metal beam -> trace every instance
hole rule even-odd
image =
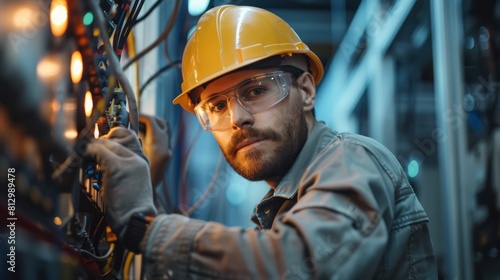
[[[463,26],[461,10],[462,5],[461,1],[449,0],[431,1],[431,13],[433,48],[435,84],[437,129],[441,135],[438,140],[439,164],[441,174],[442,190],[443,219],[445,223],[445,279],[473,279],[472,256],[471,219],[467,202],[470,198],[467,194],[468,187],[471,185],[467,170],[466,125],[461,104],[464,91],[464,81],[461,49],[463,33]]]
[[[327,117],[327,123],[330,119],[335,120],[334,128],[341,130],[351,130],[344,125],[350,122],[349,118],[364,92],[372,74],[378,70],[375,66],[384,56],[416,2],[416,0],[397,0],[389,10],[382,11],[375,0],[371,0],[362,1],[328,70],[323,83],[319,89],[318,97],[321,101],[317,107],[319,112],[326,111],[335,114]],[[367,47],[358,64],[351,66],[353,57],[364,50],[358,45],[364,35],[366,37]],[[320,106],[328,106],[328,109],[324,109]]]

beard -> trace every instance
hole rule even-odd
[[[292,166],[295,160],[307,139],[308,131],[304,113],[301,109],[294,112],[300,112],[300,116],[287,115],[283,120],[280,131],[269,128],[260,130],[252,128],[243,128],[234,134],[226,150],[221,148],[227,161],[238,174],[250,181],[261,181],[259,180],[272,181],[278,183],[284,176]],[[247,138],[251,138],[259,140],[269,140],[278,145],[272,151],[255,148],[247,152],[244,156],[244,160],[237,159],[236,154],[237,152],[235,148],[237,144]]]

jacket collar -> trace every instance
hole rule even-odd
[[[272,188],[256,206],[253,211],[252,220],[258,224],[263,224],[263,217],[258,217],[258,212],[260,208],[266,208],[266,205],[273,204],[273,202],[277,197],[288,200],[293,198],[296,194],[298,190],[299,184],[306,168],[309,166],[314,157],[330,143],[337,133],[326,126],[324,122],[316,121],[313,128],[304,145],[291,168],[283,178],[274,191]]]
[[[298,185],[305,170],[317,153],[323,149],[327,144],[331,142],[332,137],[337,133],[327,127],[325,123],[320,121],[316,121],[313,128],[304,145],[291,168],[280,182],[274,191],[274,196],[290,199],[295,195],[298,189]]]

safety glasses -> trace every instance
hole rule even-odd
[[[258,113],[270,108],[277,104],[289,94],[291,86],[294,81],[294,74],[283,71],[277,71],[264,74],[260,74],[252,77],[231,88],[219,93],[211,95],[206,99],[201,101],[194,109],[195,112],[203,128],[207,131],[226,130],[230,125],[230,115],[231,99],[234,98],[242,108],[252,114]]]

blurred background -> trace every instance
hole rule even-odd
[[[384,144],[394,153],[405,170],[430,219],[430,230],[438,259],[441,279],[500,279],[500,76],[498,72],[500,64],[500,1],[496,0],[266,0],[184,0],[144,1],[136,0],[128,3],[142,3],[137,16],[142,18],[122,41],[120,63],[134,90],[139,113],[158,117],[168,123],[171,154],[162,182],[156,186],[159,208],[168,213],[181,213],[194,218],[215,221],[231,226],[253,227],[249,219],[255,205],[269,189],[265,183],[247,181],[235,173],[226,163],[212,135],[203,131],[196,118],[171,102],[180,92],[181,75],[179,65],[185,43],[201,14],[211,7],[224,4],[233,4],[263,7],[277,14],[290,24],[305,43],[320,57],[325,67],[325,75],[318,87],[316,111],[317,118],[336,130],[354,132],[372,137]],[[50,54],[67,53],[82,46],[76,31],[61,37],[48,35],[48,1],[3,1],[2,41],[34,81],[41,78],[34,68]],[[52,78],[70,75],[63,69],[49,77],[45,76],[44,89],[52,99],[58,98],[79,108],[86,90],[93,87],[91,79],[71,83],[67,77],[55,87]],[[39,12],[28,20],[33,28],[12,26],[5,14],[25,4],[34,7]],[[84,0],[77,6],[68,1],[68,14],[80,12],[79,20],[84,22],[89,8]],[[108,11],[115,1],[101,0],[101,10]],[[59,61],[70,64],[67,54]],[[75,195],[71,190],[59,192]],[[113,21],[110,13],[105,20]],[[108,26],[111,35],[114,28]],[[70,141],[64,145],[76,145]]]

